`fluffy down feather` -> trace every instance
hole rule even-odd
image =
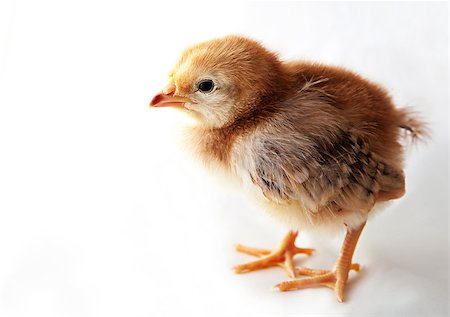
[[[410,110],[396,108],[384,89],[354,73],[341,68],[301,61],[284,62],[256,42],[242,37],[230,36],[197,45],[185,51],[173,71],[173,77],[178,88],[177,94],[191,98],[195,102],[186,105],[187,110],[199,119],[200,125],[190,130],[194,150],[210,165],[219,166],[250,188],[269,211],[292,228],[348,225],[356,228],[366,220],[370,211],[378,203],[401,197],[405,190],[405,181],[402,169],[404,148],[401,131],[406,131],[415,139],[427,134],[423,124]],[[193,83],[206,77],[213,78],[217,86],[217,92],[208,99],[202,95],[198,96]]]

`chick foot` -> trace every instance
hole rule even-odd
[[[311,287],[324,286],[328,287],[334,290],[338,301],[343,303],[345,290],[348,277],[349,270],[359,271],[360,267],[358,263],[353,263],[348,270],[320,270],[305,268],[299,268],[295,271],[300,275],[306,275],[310,277],[282,282],[273,287],[281,291],[297,290]]]
[[[356,263],[352,263],[352,259],[355,248],[360,235],[364,227],[364,223],[357,230],[348,229],[341,251],[340,255],[333,270],[322,270],[303,268],[297,268],[296,273],[300,275],[306,275],[310,277],[282,282],[276,285],[275,288],[282,291],[294,290],[320,286],[324,286],[334,289],[338,302],[343,302],[345,290],[350,270],[359,271],[360,266]]]
[[[276,250],[261,249],[248,247],[239,244],[235,246],[237,251],[251,255],[260,257],[260,259],[255,261],[239,265],[234,267],[235,273],[243,273],[275,266],[280,266],[286,271],[289,277],[296,277],[296,270],[294,264],[293,257],[297,254],[304,254],[311,255],[315,249],[303,248],[299,248],[295,246],[295,242],[298,232],[296,231],[289,231]]]

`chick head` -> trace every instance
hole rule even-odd
[[[171,81],[162,92],[154,97],[150,104],[152,106],[174,106],[184,110],[196,117],[200,124],[210,127],[222,127],[232,123],[243,114],[250,111],[255,107],[266,97],[272,94],[275,87],[279,85],[281,68],[281,64],[275,54],[267,50],[257,42],[240,36],[228,36],[221,38],[207,41],[188,48],[184,51],[170,74]]]

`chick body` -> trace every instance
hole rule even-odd
[[[214,160],[214,168],[220,167],[229,172],[230,176],[239,178],[264,208],[290,228],[343,228],[343,223],[355,228],[366,221],[369,213],[376,204],[401,197],[405,190],[404,175],[402,169],[404,148],[401,143],[401,129],[407,127],[416,134],[421,132],[421,127],[408,111],[396,109],[387,93],[381,88],[356,74],[341,68],[305,62],[280,63],[281,76],[285,84],[265,103],[258,103],[224,127],[198,127],[193,130],[196,150],[209,165]]]

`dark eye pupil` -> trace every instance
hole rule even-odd
[[[200,82],[198,86],[199,90],[203,92],[209,92],[213,90],[214,86],[214,84],[212,80],[207,80]]]

